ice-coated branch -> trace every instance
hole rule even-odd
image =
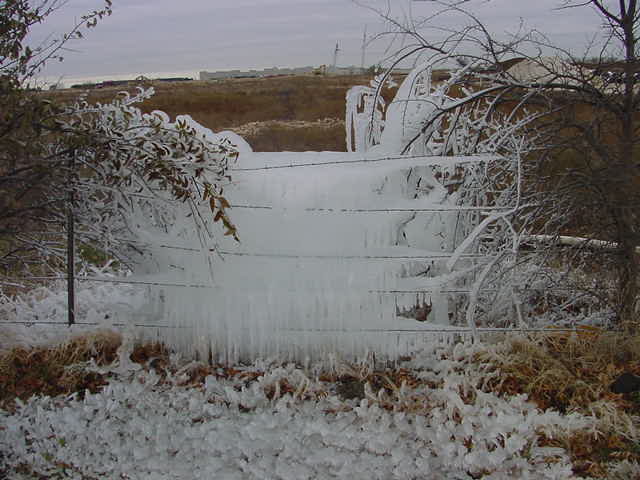
[[[91,105],[82,99],[66,109],[56,123],[62,135],[58,142],[50,147],[53,154],[60,156],[71,150],[64,146],[69,145],[87,173],[78,185],[77,216],[82,223],[79,234],[99,233],[104,241],[102,247],[122,258],[124,252],[118,246],[124,238],[136,239],[142,229],[166,229],[176,225],[176,217],[182,215],[179,205],[185,203],[192,205],[191,221],[196,230],[207,229],[208,222],[219,222],[224,225],[225,234],[237,237],[236,229],[227,213],[228,203],[224,197],[223,185],[229,181],[228,168],[238,154],[230,140],[204,129],[188,116],[178,117],[173,123],[164,112],[143,113],[134,105],[154,94],[152,90],[139,89],[136,95],[123,94],[110,103]],[[194,205],[206,203],[211,218],[204,218]],[[134,257],[139,257],[134,250],[128,249]],[[96,241],[91,235],[88,241]]]

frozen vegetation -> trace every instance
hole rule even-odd
[[[572,478],[570,461],[564,449],[538,446],[539,435],[566,436],[578,430],[594,431],[594,419],[577,414],[561,415],[556,412],[540,412],[523,397],[499,398],[476,389],[477,374],[464,359],[474,347],[460,344],[454,349],[449,346],[433,347],[407,365],[413,374],[438,384],[433,388],[399,386],[392,396],[366,388],[365,399],[342,400],[335,392],[335,385],[293,365],[269,365],[264,362],[248,367],[232,377],[209,375],[201,388],[180,387],[180,375],[162,380],[157,374],[143,371],[113,379],[99,394],[85,394],[84,399],[35,397],[19,406],[14,414],[3,412],[0,439],[5,465],[14,466],[26,461],[40,475],[58,474],[63,478],[92,478],[173,479],[223,478],[250,479],[316,479],[327,478],[382,479],[438,478],[469,479],[482,473],[485,478]],[[260,377],[248,385],[251,375]]]
[[[134,274],[125,281],[147,285],[147,304],[137,312],[139,323],[166,324],[176,328],[161,330],[162,338],[179,351],[232,362],[278,355],[306,363],[336,352],[353,361],[372,351],[385,358],[395,358],[409,348],[410,331],[465,329],[474,334],[476,326],[525,327],[517,296],[514,264],[520,236],[511,223],[520,206],[520,156],[527,151],[527,142],[515,132],[528,118],[512,121],[473,110],[458,110],[465,100],[448,96],[448,89],[467,73],[465,69],[437,87],[431,86],[431,61],[418,66],[401,84],[394,100],[386,107],[378,92],[392,80],[381,76],[368,87],[358,87],[349,93],[347,101],[347,131],[353,135],[356,152],[255,153],[233,133],[214,134],[185,115],[172,124],[161,112],[154,112],[154,121],[192,129],[208,151],[216,152],[210,171],[223,190],[239,240],[210,218],[209,203],[177,202],[154,182],[136,181],[103,225],[103,237],[116,239]],[[189,158],[175,167],[199,172],[201,165]],[[504,313],[515,309],[519,313],[506,323]],[[466,92],[474,100],[480,94]]]
[[[539,409],[523,395],[498,395],[485,387],[498,373],[473,355],[497,347],[483,342],[452,342],[450,338],[427,335],[407,360],[396,363],[375,381],[371,380],[372,358],[358,363],[344,362],[337,354],[303,366],[273,358],[262,358],[250,364],[219,365],[201,380],[197,380],[198,364],[176,354],[167,369],[152,369],[154,358],[142,366],[128,360],[136,333],[118,325],[131,325],[133,308],[144,301],[144,287],[104,282],[81,282],[78,293],[78,323],[97,323],[66,328],[59,325],[24,325],[17,322],[65,320],[65,286],[62,280],[18,298],[3,298],[0,328],[4,349],[17,345],[54,345],[78,335],[87,335],[101,328],[124,330],[125,339],[114,364],[103,368],[91,363],[76,366],[109,375],[109,384],[97,393],[56,397],[36,396],[0,413],[0,462],[7,471],[27,464],[33,475],[16,474],[15,478],[31,479],[39,475],[58,478],[188,479],[205,478],[271,479],[361,478],[366,479],[453,479],[496,478],[567,479],[574,478],[569,451],[561,445],[573,445],[572,436],[606,436],[612,426],[599,416]],[[640,472],[634,464],[622,462],[609,466],[622,479]],[[633,427],[627,430],[628,441],[639,441]],[[91,271],[102,279],[114,278],[106,271]]]
[[[466,91],[463,99],[450,97],[447,89],[466,73],[465,68],[437,87],[431,86],[431,63],[424,63],[406,78],[388,107],[378,95],[389,79],[383,77],[348,94],[346,130],[354,152],[256,153],[232,131],[215,134],[185,115],[172,122],[162,111],[147,115],[132,107],[136,97],[114,107],[79,105],[111,130],[120,128],[147,150],[154,150],[179,176],[172,189],[146,176],[125,142],[121,147],[133,160],[117,170],[128,181],[111,190],[98,183],[77,192],[87,200],[85,218],[95,218],[95,231],[107,246],[119,245],[118,257],[131,271],[117,275],[93,269],[80,278],[77,311],[80,325],[64,333],[75,334],[101,327],[124,329],[124,341],[114,366],[82,365],[111,377],[102,391],[61,397],[34,397],[0,414],[0,459],[8,469],[27,464],[33,474],[71,478],[191,479],[196,478],[278,479],[362,478],[369,479],[572,478],[571,454],[550,439],[566,440],[576,434],[605,435],[595,415],[540,410],[523,395],[498,395],[484,387],[496,372],[473,360],[477,351],[494,348],[478,341],[477,327],[527,327],[518,287],[528,268],[517,260],[520,236],[512,220],[521,210],[521,159],[529,144],[515,132],[531,118],[509,119],[457,107],[481,95]],[[57,341],[61,328],[41,324],[64,322],[66,310],[63,284],[54,282],[28,295],[0,301],[4,348]],[[132,363],[128,354],[135,341],[161,340],[174,349],[174,368],[160,371]],[[353,380],[355,392],[346,394],[340,380],[346,371],[363,378],[374,362],[387,361],[406,372],[406,381],[377,385]],[[204,358],[223,365],[198,383],[189,382],[192,365],[179,359]],[[188,187],[205,188],[203,197],[174,198],[184,182]],[[171,133],[172,147],[161,144],[163,132]],[[464,331],[456,342],[451,330]],[[26,328],[21,322],[39,322]]]

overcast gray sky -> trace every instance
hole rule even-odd
[[[383,22],[375,13],[347,0],[114,0],[113,15],[86,33],[85,38],[72,43],[63,63],[52,62],[42,74],[46,77],[61,77],[66,83],[80,78],[130,76],[160,72],[168,74],[193,74],[200,70],[240,69],[331,64],[336,41],[340,47],[338,65],[360,65],[362,37],[365,24],[370,35],[384,30]],[[473,11],[497,34],[515,30],[522,18],[530,28],[538,29],[549,35],[554,42],[579,53],[599,27],[598,19],[591,9],[583,8],[560,12],[552,10],[560,5],[560,0],[493,0],[489,2],[478,1]],[[100,0],[69,0],[67,4],[33,32],[30,40],[36,44],[48,35],[59,35],[67,31],[82,14],[100,6]],[[378,42],[366,50],[366,65],[375,64],[384,53],[384,45]],[[411,7],[415,19],[433,13],[433,6],[426,2],[412,2]],[[390,0],[397,16],[410,0]],[[386,0],[359,0],[373,6],[386,6]]]

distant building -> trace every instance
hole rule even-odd
[[[227,70],[211,72],[203,71],[199,72],[199,79],[202,81],[217,80],[237,78],[259,78],[280,76],[289,75],[305,75],[312,74],[315,68],[307,65],[306,67],[292,68],[280,68],[276,67],[259,70]]]
[[[344,67],[332,66],[327,66],[326,70],[326,74],[330,76],[338,76],[359,75],[363,74],[363,69],[359,67],[353,66]]]
[[[276,67],[259,70],[252,69],[248,70],[224,70],[211,72],[205,71],[198,72],[200,81],[209,81],[240,78],[262,78],[293,75],[316,75],[339,76],[360,75],[368,73],[367,69],[355,66],[339,67],[323,65],[319,67],[308,66],[295,68],[280,68]],[[412,70],[395,68],[392,73],[401,74],[406,74]]]
[[[157,78],[152,80],[152,81],[165,82],[169,83],[178,82],[183,82],[192,81],[193,79],[189,77],[169,77],[167,78]]]
[[[580,76],[578,68],[562,58],[556,57],[541,57],[534,59],[521,59],[505,69],[506,73],[516,81],[524,83],[537,83],[541,84],[558,80],[559,75],[562,83],[568,83],[568,78]]]
[[[576,79],[581,78],[581,68],[566,60],[556,56],[557,57],[538,57],[534,58],[518,57],[496,63],[485,68],[479,69],[475,71],[477,74],[491,76],[498,74],[506,76],[510,80],[525,85],[530,85],[550,83],[556,82],[568,85],[576,84]],[[490,79],[484,81],[492,82]]]

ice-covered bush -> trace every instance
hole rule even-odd
[[[522,326],[524,319],[520,311],[517,290],[523,280],[516,267],[522,222],[518,218],[527,209],[522,200],[522,158],[530,151],[531,143],[524,130],[536,116],[517,110],[505,114],[499,107],[504,85],[482,82],[476,71],[483,61],[467,62],[463,67],[452,71],[446,80],[433,82],[433,70],[453,59],[455,55],[433,54],[416,66],[402,82],[393,100],[387,105],[381,98],[382,89],[391,79],[391,68],[368,87],[353,87],[347,95],[347,138],[357,151],[377,153],[381,155],[424,155],[442,158],[428,166],[406,168],[383,187],[393,190],[392,182],[403,185],[406,197],[423,201],[424,207],[435,202],[442,211],[408,212],[399,224],[400,243],[431,249],[438,248],[451,255],[450,260],[427,267],[428,285],[459,292],[448,296],[448,309],[456,323],[465,320],[469,327],[513,324],[514,318]],[[455,161],[458,156],[486,156],[484,161]],[[480,257],[474,261],[462,257],[474,254]],[[416,56],[425,52],[416,47]],[[407,277],[417,273],[408,270]]]
[[[140,248],[134,244],[141,240],[135,232],[148,228],[165,231],[175,225],[176,219],[184,214],[183,204],[192,211],[191,227],[202,230],[205,224],[219,221],[224,224],[224,233],[237,237],[236,230],[227,213],[228,204],[223,195],[224,185],[230,181],[228,166],[237,157],[237,150],[227,136],[214,134],[187,116],[178,116],[173,123],[163,111],[144,113],[134,105],[153,95],[153,89],[139,89],[137,95],[131,96],[125,92],[109,103],[92,105],[82,100],[69,107],[59,120],[59,126],[67,134],[50,146],[51,155],[67,157],[74,170],[70,179],[74,197],[74,208],[80,239],[100,246],[128,261],[139,261]],[[206,203],[208,213],[203,209],[195,213],[201,203]]]

